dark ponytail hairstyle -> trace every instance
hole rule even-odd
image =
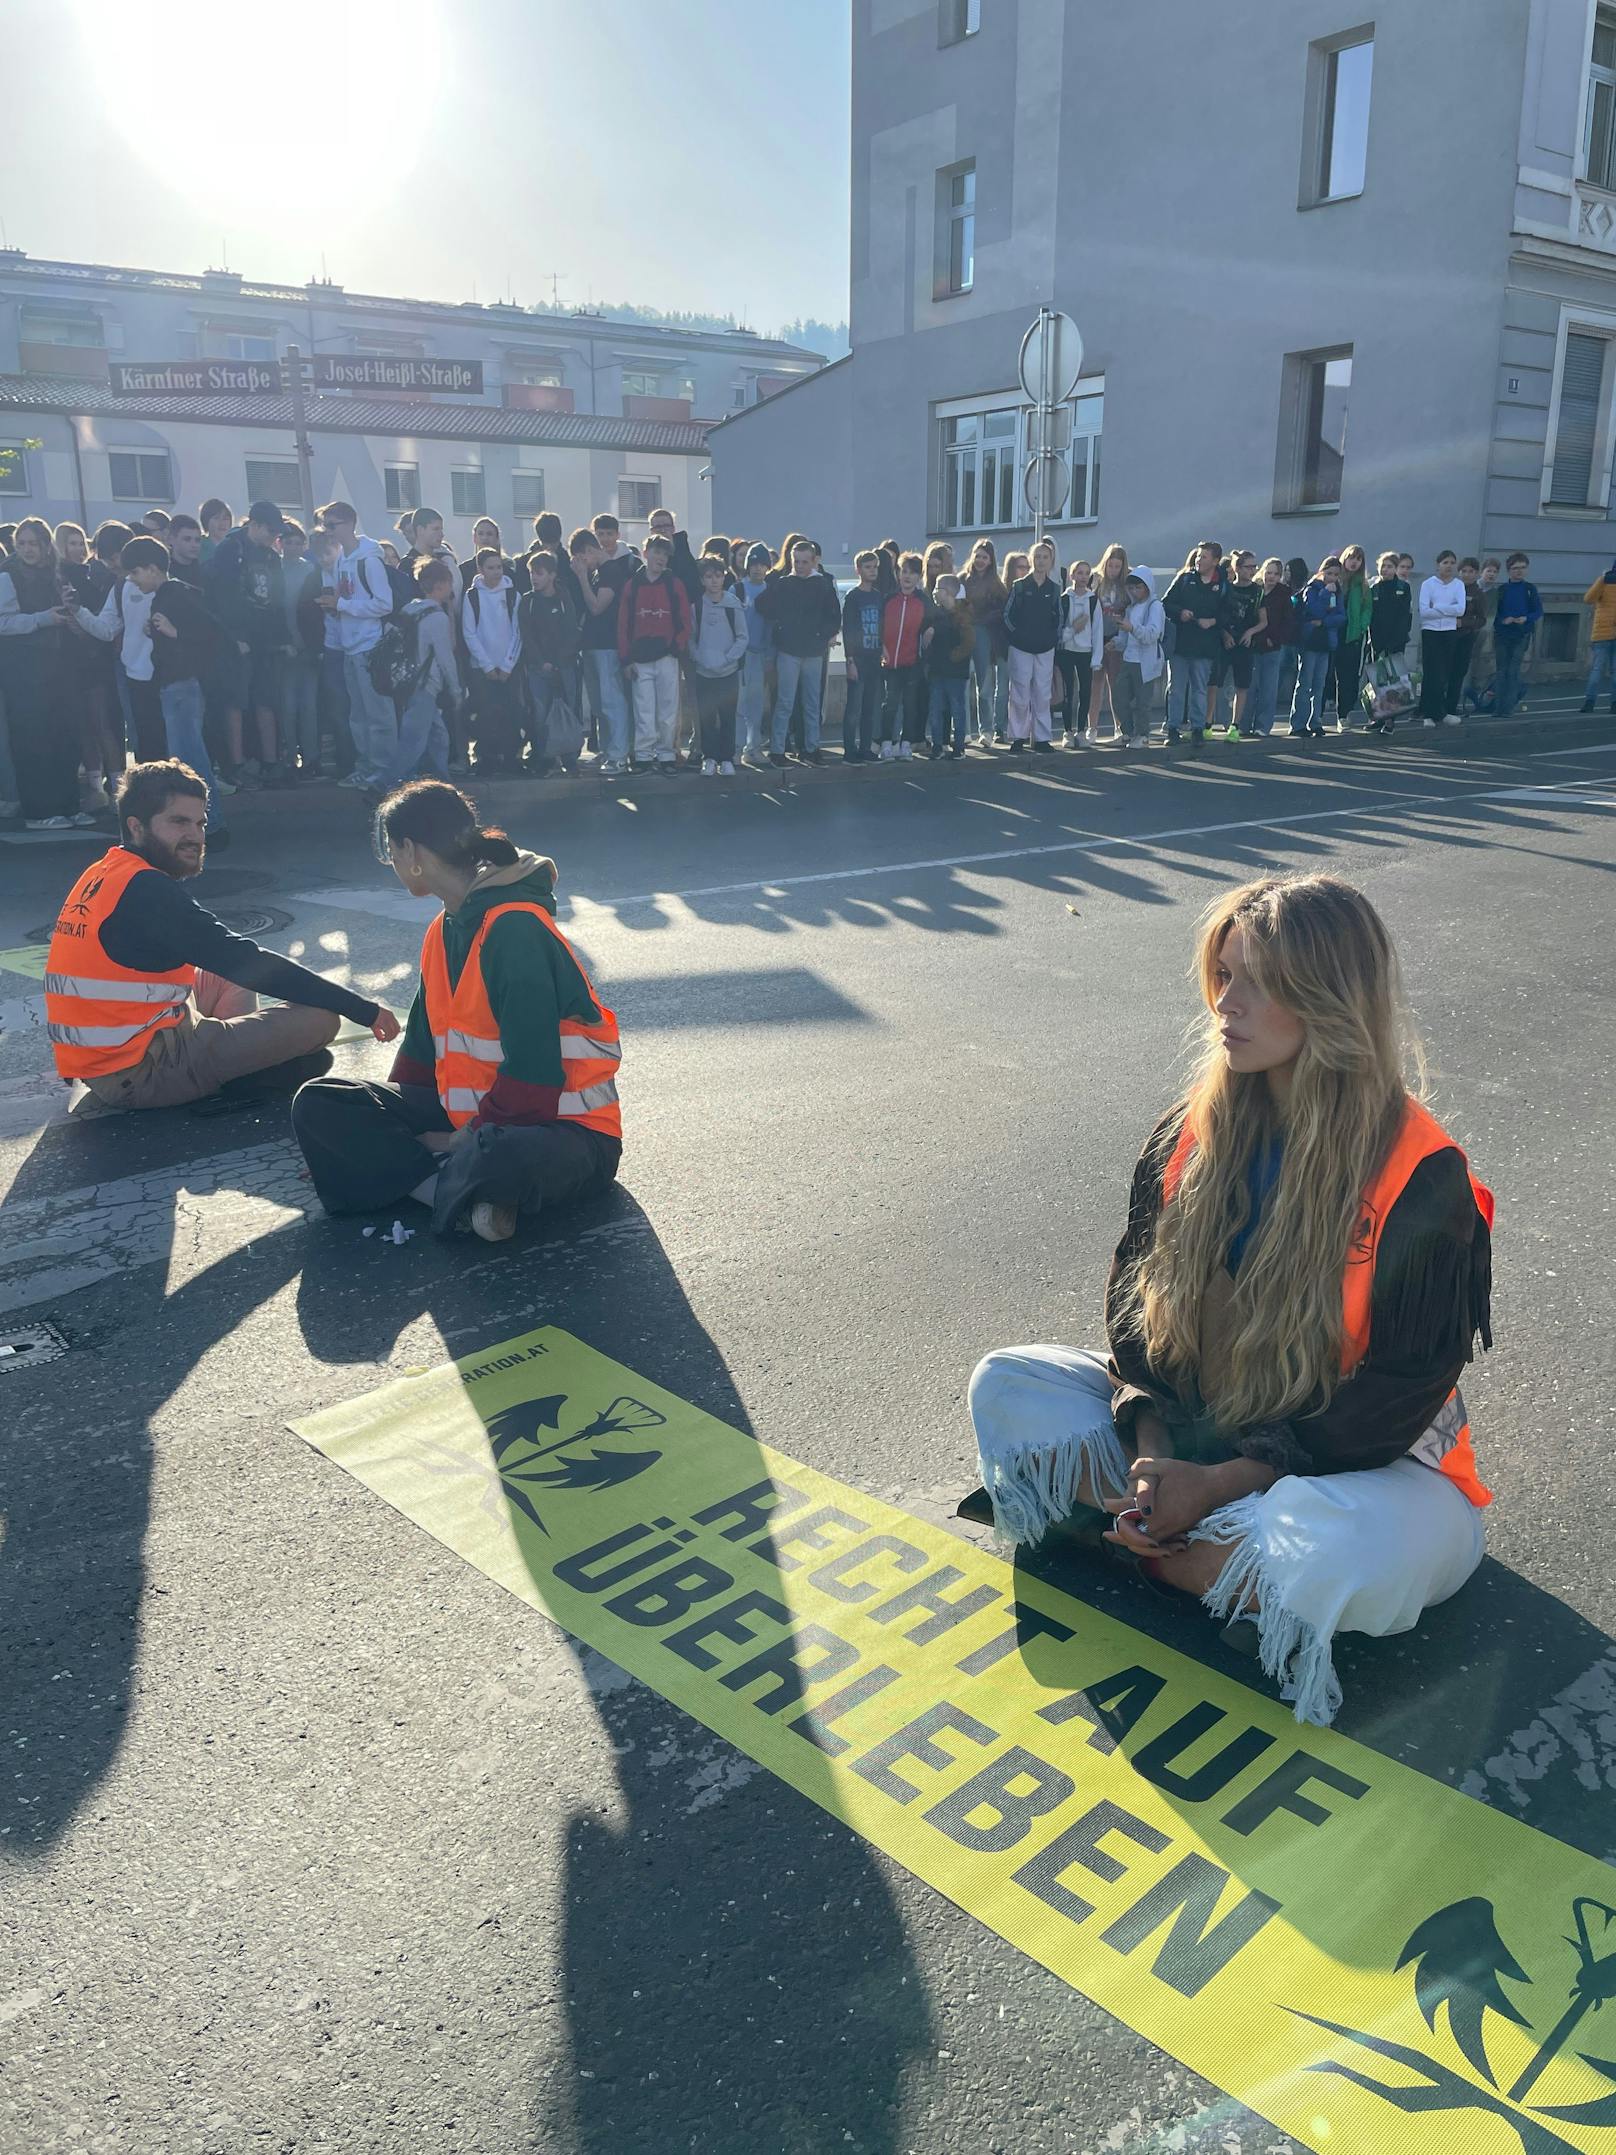
[[[455,870],[474,870],[481,866],[510,866],[519,859],[519,850],[503,831],[479,826],[473,801],[458,788],[439,780],[416,780],[396,790],[381,803],[376,816],[376,849],[379,860],[391,862],[393,846],[405,840],[427,849]]]

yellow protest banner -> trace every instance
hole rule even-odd
[[[1616,1883],[1600,1863],[1340,1735],[1296,1725],[1287,1709],[949,1534],[768,1449],[561,1331],[549,1327],[293,1424],[297,1433],[485,1574],[635,1675],[1148,2039],[1307,2146],[1334,2155],[1488,2155],[1490,2151],[1616,2150],[1616,2067],[1586,2054],[1616,2045],[1597,2017],[1616,1989]]]

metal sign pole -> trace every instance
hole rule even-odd
[[[307,431],[303,358],[299,346],[287,346],[284,362],[290,397],[305,530],[312,531],[315,519],[312,473],[312,445]]]

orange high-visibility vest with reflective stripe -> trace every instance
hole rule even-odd
[[[481,969],[481,945],[492,923],[507,913],[524,912],[535,916],[578,964],[571,947],[544,907],[529,900],[492,907],[483,917],[456,983],[451,989],[440,913],[427,928],[422,951],[422,977],[426,1014],[433,1041],[436,1086],[446,1114],[457,1128],[472,1120],[499,1073],[503,1059],[502,1045]],[[560,1048],[566,1083],[556,1112],[559,1118],[622,1140],[616,1076],[622,1050],[615,1015],[599,1001],[583,968],[578,966],[599,1015],[595,1020],[560,1019]]]
[[[1372,1287],[1381,1235],[1392,1209],[1420,1162],[1441,1150],[1462,1150],[1420,1104],[1409,1098],[1399,1135],[1364,1197],[1363,1208],[1349,1248],[1343,1279],[1343,1377],[1350,1377],[1366,1358],[1370,1347]],[[1492,1502],[1492,1494],[1479,1479],[1470,1427],[1457,1388],[1411,1455],[1446,1474],[1472,1503],[1480,1508]],[[1173,1200],[1197,1140],[1187,1117],[1163,1176],[1163,1204]],[[1490,1233],[1495,1215],[1494,1194],[1470,1172],[1465,1164],[1477,1207]]]
[[[136,875],[161,872],[126,847],[116,846],[85,871],[64,902],[50,941],[44,982],[48,1036],[58,1072],[64,1079],[87,1079],[112,1074],[140,1063],[157,1032],[182,1021],[194,982],[196,970],[189,964],[157,973],[136,973],[114,963],[102,949],[101,929]]]

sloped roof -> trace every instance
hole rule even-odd
[[[705,454],[710,422],[637,420],[619,416],[510,409],[486,404],[384,399],[310,394],[304,404],[309,431],[372,434],[684,454]],[[107,385],[54,374],[0,375],[0,410],[257,427],[290,431],[293,424],[291,400],[285,396],[236,397],[204,395],[115,396]]]

